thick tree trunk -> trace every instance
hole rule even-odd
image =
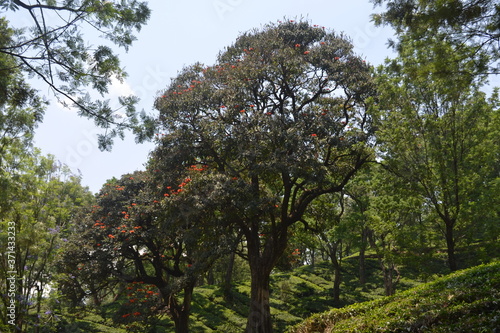
[[[392,269],[387,267],[382,267],[383,272],[384,284],[385,295],[388,296],[390,296],[394,294],[394,290],[392,273],[393,273]]]
[[[273,333],[272,319],[270,312],[270,273],[285,250],[287,243],[287,234],[285,229],[274,237],[268,237],[262,249],[261,242],[257,233],[253,234],[253,237],[247,237],[247,247],[249,255],[249,263],[251,275],[251,299],[249,313],[247,322],[246,333]]]
[[[446,232],[445,236],[446,238],[447,248],[448,264],[451,271],[456,271],[458,268],[455,252],[454,228],[454,221],[445,221],[446,225]]]
[[[249,333],[272,333],[272,322],[270,312],[269,287],[270,275],[267,269],[260,269],[251,264],[251,299],[250,310],[248,318],[246,332]]]
[[[184,293],[182,305],[178,303],[175,294],[171,294],[167,296],[166,302],[168,307],[168,311],[171,318],[174,322],[175,328],[175,333],[189,333],[189,320],[193,291],[196,281],[192,281],[184,289]]]

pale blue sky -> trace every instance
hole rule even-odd
[[[386,57],[391,56],[391,51],[387,49],[387,39],[391,37],[391,30],[387,28],[375,28],[370,21],[370,16],[374,11],[373,5],[367,0],[266,0],[197,0],[187,1],[155,0],[148,3],[153,12],[149,23],[137,35],[138,39],[127,53],[123,54],[121,61],[129,75],[125,84],[112,87],[109,98],[133,92],[141,98],[139,107],[147,112],[152,111],[153,101],[158,92],[166,87],[170,81],[182,67],[198,61],[209,65],[214,62],[217,54],[227,46],[233,43],[239,34],[270,22],[286,19],[298,19],[302,17],[315,24],[344,33],[352,38],[356,52],[372,64],[381,64]],[[89,186],[93,192],[97,192],[107,179],[138,170],[143,169],[149,152],[153,147],[152,143],[136,145],[131,134],[123,141],[117,140],[111,152],[99,152],[95,135],[100,131],[91,122],[78,117],[73,111],[64,109],[55,102],[48,107],[44,121],[36,131],[35,144],[43,153],[55,155],[57,159],[66,164],[75,172],[81,172],[83,185]]]

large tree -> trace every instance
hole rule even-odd
[[[67,231],[72,218],[79,208],[90,201],[91,195],[89,191],[81,186],[77,177],[72,176],[64,166],[59,165],[50,157],[41,156],[36,150],[30,153],[17,154],[17,149],[4,154],[4,167],[0,175],[2,182],[0,204],[0,218],[1,242],[7,246],[7,250],[0,257],[0,276],[2,281],[0,288],[3,295],[10,295],[2,298],[2,316],[3,328],[23,333],[30,327],[43,327],[45,318],[43,314],[45,293],[52,286],[52,279],[55,274],[54,263],[62,245],[69,235]],[[7,309],[15,300],[15,312]]]
[[[459,266],[455,253],[457,241],[464,238],[470,228],[476,228],[481,224],[472,213],[475,207],[482,204],[491,182],[495,177],[499,146],[495,135],[498,131],[496,111],[498,103],[496,93],[489,100],[481,90],[484,80],[475,73],[476,63],[473,56],[469,57],[464,56],[465,51],[475,56],[475,49],[462,47],[458,53],[456,46],[440,36],[435,36],[431,44],[408,40],[401,44],[400,56],[387,64],[380,77],[379,84],[381,93],[379,106],[381,119],[379,137],[382,143],[381,155],[387,168],[407,181],[427,202],[428,207],[432,207],[438,224],[446,242],[450,270],[456,270]],[[446,73],[440,72],[438,63],[427,61],[435,58],[447,59]]]
[[[135,0],[111,1],[81,0],[76,1],[70,0],[60,1],[50,0],[40,1],[2,0],[0,6],[12,19],[11,25],[24,16],[27,22],[32,21],[32,27],[17,27],[11,39],[0,47],[0,54],[11,56],[14,60],[13,65],[0,67],[0,71],[8,71],[14,68],[20,68],[24,74],[37,77],[49,88],[60,103],[77,108],[80,115],[93,119],[98,126],[106,130],[99,138],[100,148],[109,148],[113,137],[118,136],[123,137],[125,129],[132,129],[136,134],[138,140],[144,140],[148,135],[148,117],[144,114],[138,114],[135,109],[137,98],[133,96],[123,96],[117,101],[101,100],[107,93],[114,79],[121,81],[125,78],[126,74],[120,66],[119,58],[110,45],[114,44],[127,50],[134,40],[134,31],[139,30],[148,20],[150,11],[146,3]],[[88,44],[88,40],[95,39],[88,35],[96,32],[109,41],[99,45]],[[99,95],[91,94],[92,90]],[[118,111],[126,115],[121,116]],[[143,124],[139,125],[141,119]]]
[[[242,34],[235,43],[219,54],[216,64],[209,66],[195,64],[184,69],[155,102],[166,134],[162,146],[177,148],[187,164],[202,163],[225,180],[224,189],[233,193],[231,203],[224,208],[224,215],[243,233],[246,250],[243,254],[248,260],[251,272],[251,301],[246,332],[272,332],[272,326],[269,302],[269,275],[286,248],[290,226],[303,220],[304,213],[309,204],[321,195],[340,191],[361,166],[372,156],[368,146],[372,135],[371,118],[367,113],[366,100],[374,93],[369,65],[352,52],[353,46],[346,37],[305,22],[286,21]]]
[[[388,24],[394,28],[398,41],[390,43],[398,49],[406,40],[420,40],[427,44],[437,35],[443,36],[448,42],[457,45],[457,52],[465,57],[488,57],[487,63],[477,62],[477,70],[483,74],[487,73],[498,74],[500,68],[498,68],[500,32],[500,7],[496,0],[445,0],[441,1],[427,0],[372,0],[373,3],[384,7],[384,12],[374,15],[374,20],[377,25]],[[465,49],[471,47],[475,50],[474,55],[468,52],[462,53],[462,47]]]

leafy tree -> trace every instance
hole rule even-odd
[[[373,235],[373,232],[368,222],[368,210],[370,206],[370,192],[372,188],[370,183],[372,176],[370,172],[371,168],[364,168],[362,172],[358,173],[346,187],[345,190],[345,194],[348,198],[346,205],[347,207],[346,219],[350,222],[348,222],[351,231],[357,234],[358,243],[357,246],[359,249],[359,281],[362,286],[366,283],[366,252]]]
[[[458,55],[462,54],[464,58],[472,56],[484,60],[487,55],[487,62],[481,61],[476,62],[476,70],[480,73],[498,73],[499,68],[496,62],[499,58],[498,44],[500,37],[500,7],[497,1],[491,0],[446,0],[442,1],[422,0],[371,0],[376,5],[385,6],[385,12],[374,15],[374,20],[377,25],[387,24],[393,27],[399,40],[398,44],[394,42],[390,43],[399,49],[405,41],[411,40],[415,41],[419,40],[427,44],[436,36],[441,36],[451,43],[457,46]],[[443,57],[438,57],[430,61],[446,62],[450,61]],[[470,47],[474,48],[474,53],[462,52],[462,46],[465,50]]]
[[[146,172],[137,172],[123,176],[120,180],[115,180],[104,185],[92,210],[72,239],[72,245],[66,253],[64,269],[66,276],[61,282],[67,290],[80,290],[80,297],[102,292],[108,287],[111,281],[120,281],[132,284],[126,289],[133,289],[133,285],[138,283],[151,287],[151,294],[159,294],[155,303],[151,297],[145,311],[138,311],[135,303],[144,301],[133,297],[126,303],[135,311],[127,313],[119,312],[119,322],[143,321],[148,315],[156,316],[163,307],[175,323],[176,332],[188,332],[188,322],[193,289],[199,277],[206,272],[217,258],[222,254],[221,249],[225,233],[224,229],[208,206],[203,204],[205,197],[210,197],[211,184],[204,182],[200,189],[194,180],[202,169],[195,166],[186,170],[182,179],[154,176]],[[160,177],[166,184],[156,182],[154,177]]]
[[[220,53],[216,64],[208,67],[198,64],[186,67],[156,101],[156,106],[160,113],[160,120],[166,130],[165,145],[178,147],[185,164],[203,163],[213,172],[226,179],[224,190],[233,193],[231,203],[224,208],[224,213],[244,236],[246,250],[241,253],[248,260],[251,272],[251,302],[246,331],[251,332],[272,332],[269,302],[269,275],[286,248],[291,226],[303,220],[304,213],[311,202],[323,194],[338,192],[371,156],[367,144],[372,136],[371,118],[366,112],[366,101],[373,93],[370,68],[362,59],[352,53],[352,44],[345,37],[305,22],[288,22],[267,25],[261,30],[256,30],[242,34],[235,43]]]
[[[0,52],[0,170],[6,167],[6,162],[4,162],[4,156],[9,151],[17,149],[17,154],[27,150],[26,148],[32,146],[32,138],[34,129],[43,116],[45,103],[37,96],[36,91],[29,87],[23,79],[14,57]],[[8,28],[6,20],[0,17],[0,49],[8,46],[12,41],[13,30]],[[2,186],[7,186],[4,182]],[[7,191],[2,191],[2,193],[7,193]],[[6,180],[2,177],[2,181]]]
[[[364,215],[370,230],[370,244],[377,254],[379,264],[383,274],[385,295],[389,296],[394,294],[401,277],[399,268],[408,257],[404,255],[404,252],[417,250],[419,256],[423,246],[429,246],[429,240],[421,245],[421,239],[426,237],[425,227],[422,222],[422,213],[423,207],[421,199],[413,194],[407,180],[399,178],[376,166],[372,170],[365,199],[369,204],[368,208]]]
[[[16,332],[24,332],[29,327],[41,327],[45,318],[42,311],[50,313],[50,309],[45,308],[44,300],[47,289],[53,287],[51,280],[55,273],[53,265],[62,245],[68,236],[67,229],[71,218],[78,208],[88,202],[90,193],[80,185],[79,179],[71,175],[68,170],[58,164],[50,157],[42,157],[36,149],[31,155],[16,156],[11,152],[4,155],[4,163],[8,165],[7,173],[2,174],[3,182],[10,184],[7,188],[8,200],[0,202],[2,208],[0,218],[2,244],[9,244],[9,251],[2,254],[0,262],[1,294],[12,296],[2,298],[3,306],[1,311],[3,323],[9,322]],[[16,301],[15,318],[8,317],[6,311],[12,299]]]
[[[446,242],[450,270],[455,270],[459,267],[455,253],[457,242],[464,238],[471,227],[481,224],[471,212],[472,208],[479,204],[481,193],[486,193],[487,188],[486,184],[493,179],[495,167],[498,163],[498,140],[494,139],[496,131],[495,110],[497,103],[496,93],[489,101],[480,89],[484,82],[480,77],[473,74],[476,65],[473,57],[464,57],[464,47],[459,53],[453,45],[438,36],[428,48],[419,41],[409,41],[401,44],[400,58],[389,62],[381,72],[379,83],[381,93],[379,107],[381,120],[379,137],[382,143],[381,155],[387,168],[406,180],[426,201],[427,206],[432,208],[435,214],[437,223]],[[435,68],[435,63],[429,63],[426,59],[433,59],[437,56],[448,59],[448,70],[445,75]],[[473,55],[474,48],[467,50]]]
[[[34,25],[28,29],[18,29],[12,36],[11,40],[0,47],[0,54],[14,58],[14,65],[2,66],[0,70],[7,71],[13,68],[20,68],[23,73],[39,78],[48,86],[60,103],[76,107],[81,115],[94,120],[97,126],[104,128],[106,132],[99,137],[100,148],[109,148],[115,136],[123,137],[125,128],[132,129],[136,134],[139,141],[144,140],[148,135],[148,127],[139,125],[139,117],[147,125],[148,117],[144,114],[138,115],[134,108],[138,98],[131,96],[120,97],[118,101],[121,106],[115,110],[108,100],[97,100],[90,96],[88,86],[103,97],[107,92],[113,78],[122,81],[126,75],[120,65],[119,59],[110,46],[105,44],[96,46],[89,45],[83,31],[96,31],[114,44],[127,50],[135,39],[133,32],[140,29],[149,18],[150,11],[146,3],[135,0],[113,1],[80,0],[76,1],[56,1],[50,0],[33,2],[17,0],[2,0],[0,4],[2,9],[15,15],[25,15]],[[117,111],[124,108],[125,117],[120,117]]]
[[[321,197],[310,205],[306,215],[306,219],[309,223],[311,230],[308,230],[309,233],[313,232],[317,240],[318,245],[321,250],[330,260],[332,264],[334,274],[333,285],[333,301],[337,303],[340,301],[340,285],[342,281],[342,260],[348,252],[353,239],[355,238],[351,229],[352,225],[349,216],[351,212],[349,212],[348,198],[343,190],[339,193],[327,194]]]

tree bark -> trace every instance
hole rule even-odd
[[[362,231],[361,238],[361,244],[359,256],[359,283],[363,286],[366,282],[366,265],[365,254],[368,242],[368,228],[364,227]]]
[[[266,270],[260,269],[254,265],[250,265],[251,273],[251,299],[250,310],[247,323],[246,333],[272,333],[272,322],[270,312],[269,289],[270,273]]]
[[[189,333],[189,320],[193,291],[196,281],[190,281],[184,288],[184,293],[182,305],[177,302],[176,295],[171,293],[166,297],[166,303],[168,307],[168,311],[172,320],[174,321],[175,329],[175,333]]]
[[[339,302],[340,298],[340,286],[342,278],[341,273],[341,258],[341,253],[339,253],[339,247],[341,247],[341,240],[332,244],[331,243],[328,247],[330,259],[332,263],[334,270],[334,275],[333,298],[333,302]]]
[[[223,287],[223,290],[224,298],[227,302],[231,302],[232,300],[232,282],[233,270],[235,258],[235,253],[236,252],[232,251],[229,257],[228,264],[226,271]]]
[[[273,333],[272,320],[270,310],[270,273],[285,250],[287,243],[287,230],[284,226],[283,229],[266,239],[263,248],[261,248],[261,242],[259,234],[255,232],[247,237],[247,243],[248,257],[251,275],[251,299],[249,313],[247,321],[246,333]]]
[[[445,221],[446,227],[446,231],[445,235],[447,247],[447,250],[448,264],[451,271],[456,271],[458,268],[455,252],[454,228],[454,221]]]
[[[339,302],[340,298],[340,286],[342,278],[341,273],[341,269],[340,265],[335,265],[334,270],[334,278],[333,297],[333,301],[337,303]]]

